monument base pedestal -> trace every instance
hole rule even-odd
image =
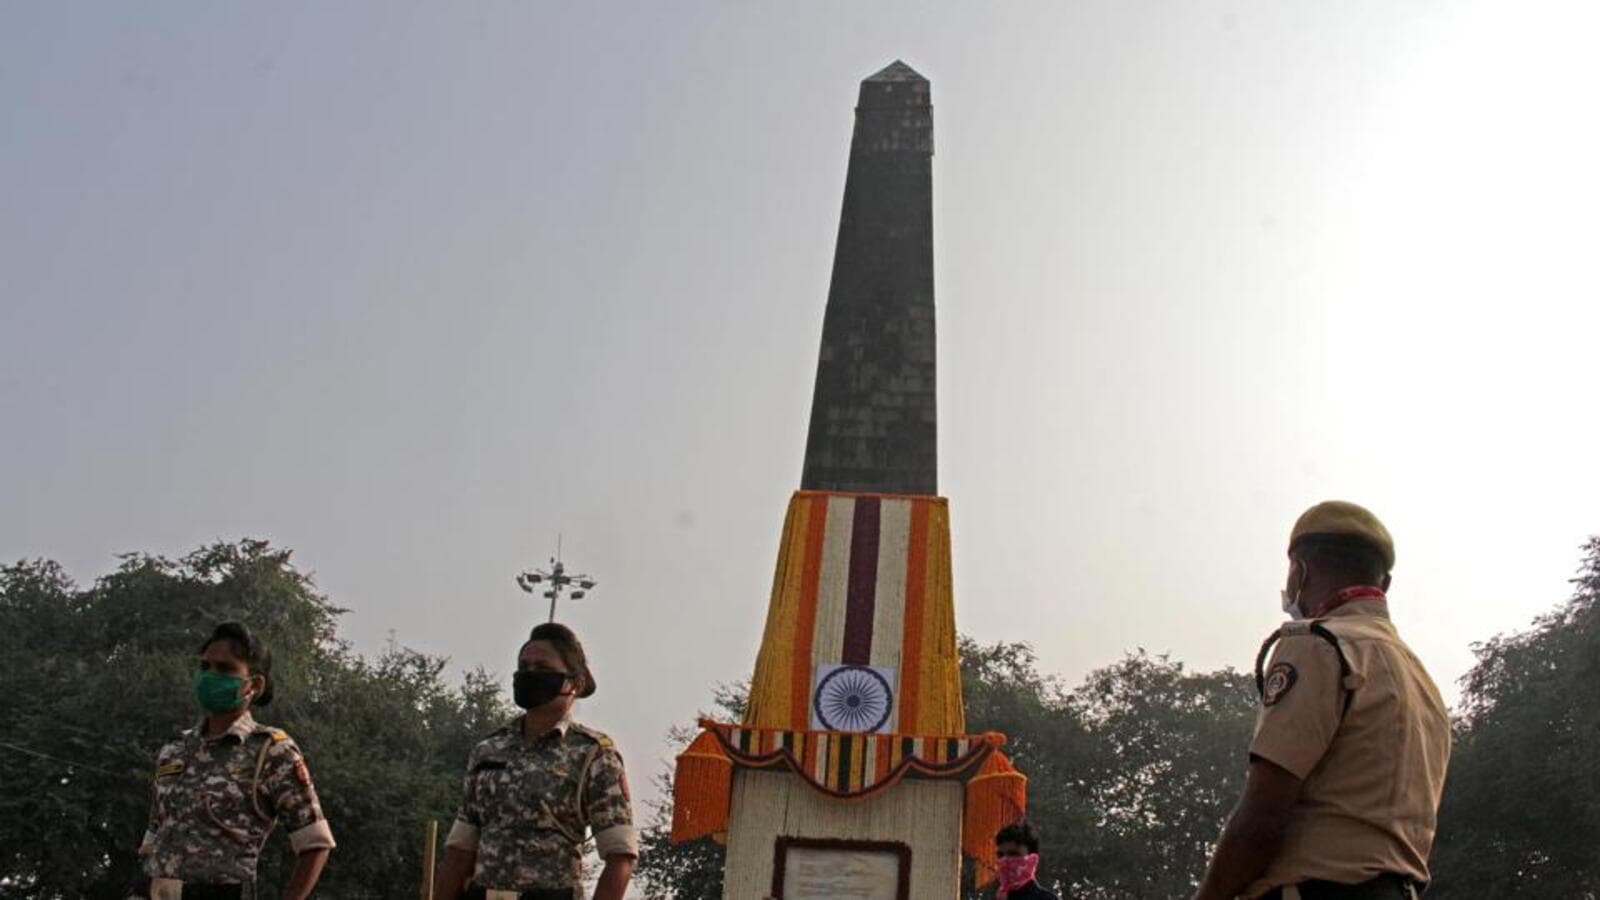
[[[827,896],[821,883],[802,884],[831,852],[840,852],[841,864],[828,873],[830,878],[853,877],[864,882],[859,887],[876,893],[860,894],[852,884],[851,897],[930,900],[959,897],[964,787],[959,781],[906,778],[879,796],[858,800],[840,800],[827,797],[790,772],[739,769],[733,775],[723,897],[727,900],[758,900],[772,895],[788,900]],[[892,868],[876,857],[895,854],[894,844],[909,850],[909,865],[905,867],[908,884],[890,884]],[[779,856],[779,838],[794,838],[786,852],[799,862],[785,867],[789,890],[775,890],[774,874]],[[845,857],[857,851],[863,857],[852,862]]]

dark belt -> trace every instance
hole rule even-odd
[[[254,900],[256,894],[253,886],[244,884],[202,884],[184,883],[181,896],[183,900]]]
[[[1409,877],[1395,874],[1384,874],[1365,882],[1350,884],[1318,880],[1300,882],[1296,884],[1302,900],[1412,900],[1422,895],[1427,885]],[[1282,900],[1284,893],[1283,888],[1275,888],[1262,896],[1261,900]]]
[[[578,888],[564,888],[562,889],[539,889],[528,891],[523,891],[518,894],[519,900],[581,900],[581,895]],[[484,886],[474,884],[469,886],[461,896],[461,900],[483,900],[486,896],[486,890]]]

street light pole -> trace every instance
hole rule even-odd
[[[560,543],[558,539],[558,554],[551,558],[549,569],[530,569],[516,576],[516,583],[521,589],[530,594],[540,593],[550,601],[549,622],[555,620],[557,602],[565,592],[573,600],[582,599],[597,583],[593,578],[585,574],[569,573],[560,557]],[[540,584],[545,586],[541,591]]]

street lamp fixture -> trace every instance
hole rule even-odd
[[[557,602],[564,594],[572,600],[582,599],[597,585],[597,581],[586,574],[570,574],[560,559],[558,555],[551,558],[549,568],[528,570],[517,575],[515,581],[522,590],[530,594],[539,594],[550,601],[549,621],[554,621]]]

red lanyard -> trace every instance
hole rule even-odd
[[[1348,603],[1362,601],[1376,601],[1381,603],[1386,602],[1386,596],[1383,590],[1374,586],[1352,586],[1340,590],[1319,610],[1316,617],[1324,616],[1335,609]]]

